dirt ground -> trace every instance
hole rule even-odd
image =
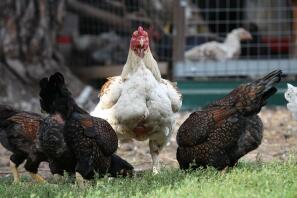
[[[257,149],[243,157],[243,159],[252,161],[259,160],[265,161],[278,160],[286,160],[290,153],[297,153],[297,121],[293,120],[291,115],[286,108],[276,107],[278,108],[264,108],[259,115],[261,117],[264,124],[264,135],[262,143]],[[118,150],[118,154],[135,166],[136,170],[142,170],[151,168],[151,159],[148,146],[148,141],[143,142],[131,141],[132,142],[122,144]],[[175,131],[168,144],[161,153],[160,157],[162,166],[167,167],[179,167],[175,157],[177,145],[175,140],[176,136],[176,131],[181,124],[188,116],[190,112],[180,112],[178,115]],[[10,153],[0,145],[0,176],[10,176],[9,163],[9,157]],[[47,163],[42,163],[39,170],[40,173],[45,176],[49,176],[49,171]],[[24,172],[24,168],[20,167],[21,172]]]

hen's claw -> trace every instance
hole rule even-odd
[[[30,174],[33,180],[37,182],[38,183],[47,183],[47,182],[43,177],[38,174],[30,172]]]
[[[160,173],[160,169],[156,167],[153,167],[153,175],[156,175]]]

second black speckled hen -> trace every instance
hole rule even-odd
[[[201,111],[197,111],[191,114],[178,130],[177,137],[178,150],[177,151],[177,159],[181,169],[195,168],[200,167],[212,166],[219,170],[234,166],[240,158],[249,152],[255,149],[261,144],[263,129],[263,125],[261,120],[257,114],[266,103],[268,98],[274,94],[278,90],[273,86],[280,81],[282,72],[278,69],[260,79],[250,83],[242,84],[223,98],[205,107]]]
[[[44,119],[44,122],[39,131],[36,143],[36,149],[47,156],[49,162],[49,166],[52,174],[61,176],[64,175],[64,171],[71,175],[75,173],[75,169],[76,161],[74,154],[70,150],[66,143],[64,136],[64,132],[65,122],[62,117],[59,113],[56,113],[51,115]]]
[[[64,78],[60,73],[56,73],[48,79],[46,78],[42,79],[40,83],[41,88],[40,93],[40,101],[42,109],[52,115],[57,114],[58,113],[65,122],[63,135],[67,146],[75,159],[75,169],[77,180],[81,185],[82,179],[92,179],[96,171],[100,175],[110,173],[113,177],[118,173],[125,173],[133,170],[133,167],[127,162],[114,154],[118,146],[118,140],[114,130],[112,128],[107,121],[97,118],[91,116],[76,104],[65,84]]]

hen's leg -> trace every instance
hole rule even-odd
[[[11,154],[10,161],[10,168],[12,172],[14,180],[14,183],[16,183],[20,182],[20,178],[19,174],[18,169],[17,169],[20,164],[24,162],[25,158],[24,156],[20,155],[13,154],[12,156]]]
[[[20,182],[20,179],[18,170],[16,164],[10,160],[10,168],[13,175],[14,181],[12,182],[16,183]]]
[[[33,153],[35,154],[30,154],[28,157],[24,167],[30,174],[31,178],[35,181],[39,183],[45,183],[46,181],[43,177],[38,174],[37,175],[38,169],[38,168],[41,162],[46,160],[44,156],[42,155],[38,155],[38,153]]]
[[[40,175],[36,173],[30,172],[29,172],[32,179],[38,183],[46,183],[46,180]]]
[[[54,160],[50,159],[49,160],[49,167],[55,181],[57,181],[61,180],[62,176],[64,175],[64,171],[61,166],[61,165],[55,162]]]
[[[78,172],[75,173],[76,181],[77,185],[81,188],[84,188],[86,186],[87,182],[88,181],[84,179],[82,175]]]
[[[159,154],[162,149],[164,144],[161,144],[154,140],[150,140],[149,143],[150,152],[152,159],[153,167],[152,165],[153,171],[154,174],[158,174],[160,170]]]
[[[85,187],[88,182],[87,180],[89,179],[93,179],[94,178],[94,174],[93,161],[91,161],[89,160],[93,158],[90,151],[89,150],[82,153],[80,153],[79,159],[76,165],[75,170],[76,181],[79,187]]]

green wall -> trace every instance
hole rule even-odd
[[[183,104],[182,109],[193,109],[198,107],[203,106],[217,99],[221,98],[227,94],[241,83],[245,83],[245,81],[198,81],[191,80],[187,81],[178,81],[178,87],[180,88],[183,95]],[[287,104],[284,98],[284,93],[287,87],[287,82],[282,82],[277,85],[278,91],[275,95],[270,98],[267,105],[274,105],[283,106]],[[292,82],[288,82],[296,86],[297,85],[297,81]]]

